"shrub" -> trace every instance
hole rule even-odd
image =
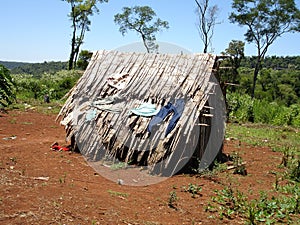
[[[51,100],[58,100],[64,97],[67,92],[74,86],[81,75],[80,71],[69,71],[63,70],[53,74],[45,73],[38,78],[32,75],[28,74],[17,74],[13,76],[16,81],[16,86],[18,94],[18,98],[25,101],[31,98],[38,99],[43,99],[44,94],[48,94]]]
[[[0,107],[4,107],[12,103],[13,100],[15,96],[13,88],[14,88],[14,86],[12,78],[8,69],[2,65],[0,65]]]
[[[300,127],[300,104],[294,104],[288,107],[284,105],[280,104],[276,102],[268,102],[267,100],[253,99],[248,95],[241,95],[237,93],[231,93],[227,95],[229,119],[232,122],[249,122],[262,123],[281,126],[284,125],[292,125],[296,127]]]

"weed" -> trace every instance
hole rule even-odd
[[[127,164],[124,162],[117,162],[119,163],[112,164],[110,167],[111,170],[117,170],[126,168]]]
[[[192,194],[192,198],[195,198],[197,194],[198,195],[202,195],[199,193],[202,191],[202,187],[198,185],[189,183],[188,186],[189,187],[183,186],[182,188],[184,192],[188,192]]]
[[[176,191],[171,191],[169,195],[168,204],[169,207],[175,209],[177,209],[176,205],[176,201],[177,202],[179,198],[177,196]]]
[[[262,223],[266,224],[283,223],[289,223],[293,221],[291,215],[299,214],[300,208],[299,209],[300,202],[297,190],[291,195],[293,196],[280,195],[276,197],[272,196],[270,198],[266,192],[261,192],[259,199],[254,199],[249,202],[246,196],[241,192],[230,187],[225,187],[224,189],[216,191],[217,196],[212,197],[213,203],[209,203],[205,210],[211,212],[215,212],[212,210],[217,210],[220,219],[223,219],[225,217],[231,219],[233,215],[238,215],[247,219],[249,224],[253,224]],[[218,206],[214,205],[215,202]]]
[[[108,193],[112,196],[123,197],[124,198],[129,196],[129,194],[128,193],[124,193],[110,190],[108,190]]]
[[[280,165],[278,166],[282,166],[287,169],[286,172],[286,177],[294,181],[299,182],[300,182],[300,154],[297,147],[288,145],[283,147],[283,152],[282,161]]]
[[[226,171],[227,167],[227,165],[223,163],[218,162],[218,160],[214,160],[213,165],[212,163],[212,168],[208,168],[204,170],[201,168],[192,168],[191,170],[196,173],[200,174],[205,177],[211,179],[213,179],[218,174],[222,172]],[[198,160],[198,165],[200,165],[200,159],[196,159]]]
[[[16,124],[17,123],[16,120],[17,122],[16,118],[14,118],[9,121],[11,124]]]
[[[60,184],[64,184],[66,179],[66,173],[61,177],[59,178],[59,182]]]
[[[238,152],[234,152],[232,156],[231,156],[233,160],[233,164],[234,168],[235,168],[233,173],[235,174],[239,174],[244,176],[247,175],[247,171],[244,164],[243,163],[242,157],[240,156]]]
[[[27,125],[32,125],[34,123],[30,122],[23,122],[20,124]]]
[[[290,170],[290,178],[295,181],[300,182],[300,159],[298,159],[296,163],[295,163]]]
[[[100,223],[95,220],[92,220],[91,223],[93,225],[99,224]]]

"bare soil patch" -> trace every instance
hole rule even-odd
[[[237,187],[242,191],[248,193],[250,189],[252,197],[258,196],[259,191],[272,189],[276,178],[273,171],[277,171],[282,158],[282,154],[265,147],[252,147],[235,140],[226,141],[224,148],[224,153],[238,152],[246,164],[247,176],[242,176],[238,174],[234,174],[229,170],[213,177],[203,177],[192,175],[180,174],[153,185],[138,187],[121,185],[106,179],[98,174],[88,165],[83,157],[77,153],[50,151],[50,145],[55,141],[66,146],[64,128],[55,122],[56,115],[40,113],[33,111],[12,111],[7,114],[1,113],[0,122],[0,224],[152,224],[241,224],[245,223],[245,218],[236,217],[230,220],[225,218],[221,221],[216,213],[205,211],[207,204],[215,194],[213,190],[222,189],[230,184]],[[182,187],[192,183],[202,187],[201,193],[193,198],[190,193],[182,191]],[[171,192],[176,193],[177,199],[174,203],[174,207],[169,207]]]

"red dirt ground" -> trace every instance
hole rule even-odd
[[[247,176],[232,174],[232,170],[221,173],[214,180],[194,175],[177,175],[157,184],[139,187],[120,185],[104,178],[94,171],[80,154],[67,152],[58,152],[50,150],[50,146],[54,141],[66,145],[64,140],[65,134],[64,129],[55,120],[56,115],[27,111],[18,111],[12,110],[7,114],[1,113],[0,124],[0,224],[148,224],[243,224],[246,219],[237,217],[231,220],[226,219],[220,220],[217,213],[205,212],[205,207],[214,195],[214,190],[223,188],[230,183],[246,193],[251,189],[254,197],[261,190],[271,189],[275,181],[275,175],[271,172],[277,170],[282,158],[282,154],[274,152],[267,148],[257,147],[253,148],[242,143],[240,147],[236,141],[226,141],[224,151],[227,155],[234,151],[238,152],[246,163]],[[201,195],[192,198],[190,193],[182,191],[182,187],[190,183],[202,186]],[[168,203],[173,190],[179,199],[175,202],[176,209],[169,207]],[[13,136],[17,137],[14,139],[6,139]]]

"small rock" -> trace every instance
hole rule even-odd
[[[124,185],[124,181],[122,179],[118,179],[117,182],[119,185]]]

